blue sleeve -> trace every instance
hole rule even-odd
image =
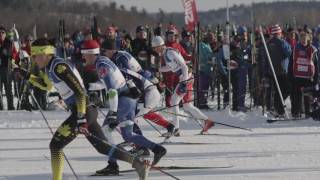
[[[290,44],[288,42],[284,40],[282,40],[283,44],[282,42],[282,48],[286,57],[284,58],[289,58],[290,57],[292,52]]]
[[[119,69],[128,69],[128,60],[126,56],[122,55],[117,58],[117,63],[116,63]]]
[[[216,56],[216,58],[217,64],[220,70],[223,75],[227,75],[227,68],[224,66],[223,61],[225,61],[223,53],[223,49],[221,47]]]
[[[118,89],[118,87],[116,87],[116,81],[117,79],[113,77],[114,75],[113,76],[114,71],[112,67],[111,67],[106,64],[102,64],[98,66],[98,70],[99,76],[105,83],[107,87],[107,89]]]

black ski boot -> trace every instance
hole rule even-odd
[[[169,138],[173,135],[175,126],[174,125],[170,123],[167,127],[166,126],[167,132],[161,135],[164,137]]]
[[[167,150],[162,146],[157,144],[152,150],[152,151],[154,154],[154,158],[152,164],[152,166],[156,165],[165,154],[166,154]]]
[[[176,130],[175,128],[173,135],[176,137],[180,137],[180,131],[178,127]]]
[[[98,175],[103,176],[118,176],[119,174],[119,167],[117,163],[113,162],[110,162],[109,160],[108,164],[109,162],[108,166],[100,170],[96,171],[95,175],[100,176]]]

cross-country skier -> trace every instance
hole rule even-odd
[[[174,129],[174,125],[166,120],[163,116],[158,113],[151,111],[160,103],[161,96],[155,84],[158,84],[158,79],[152,76],[152,74],[148,71],[143,69],[137,61],[132,55],[127,52],[123,51],[117,51],[113,43],[106,42],[102,44],[102,49],[104,50],[104,54],[112,60],[118,67],[122,71],[124,75],[130,79],[132,79],[139,89],[144,95],[144,106],[139,109],[139,114],[136,116],[142,115],[146,119],[151,121],[165,128],[169,131],[163,135],[169,138],[172,134]]]
[[[76,138],[79,133],[84,134],[90,143],[94,146],[97,151],[110,157],[131,163],[132,165],[138,172],[140,179],[147,179],[148,166],[141,160],[132,156],[127,152],[107,143],[106,139],[99,125],[96,120],[97,120],[98,113],[96,107],[90,104],[87,97],[82,80],[78,72],[74,66],[65,61],[61,58],[54,56],[55,52],[55,48],[45,39],[38,39],[33,43],[31,51],[33,60],[39,68],[44,70],[47,77],[45,83],[36,77],[31,75],[30,77],[34,85],[49,90],[53,85],[57,90],[71,111],[72,114],[62,123],[55,133],[50,143],[52,172],[52,180],[62,180],[64,161],[63,148]]]
[[[171,48],[167,48],[164,43],[164,40],[159,36],[155,36],[152,41],[152,47],[155,52],[159,53],[159,55],[163,60],[165,64],[158,70],[161,72],[168,72],[170,71],[176,74],[179,78],[179,84],[175,87],[174,92],[170,100],[170,106],[172,106],[174,113],[178,115],[175,116],[175,136],[180,136],[179,125],[179,104],[183,99],[183,108],[188,112],[195,118],[201,120],[205,120],[205,124],[201,132],[202,133],[207,133],[208,129],[212,127],[214,124],[212,119],[210,119],[205,115],[197,108],[193,104],[192,98],[193,78],[191,73],[189,73],[188,67],[185,62],[182,56],[175,49]]]
[[[95,40],[89,40],[84,42],[81,52],[83,55],[83,57],[88,65],[94,65],[98,73],[100,79],[104,82],[107,89],[108,99],[110,108],[105,120],[103,126],[104,131],[111,131],[119,125],[122,137],[127,142],[131,142],[139,146],[149,148],[154,154],[154,158],[152,164],[153,165],[157,164],[162,157],[166,154],[166,149],[162,146],[155,143],[145,138],[144,136],[133,133],[134,117],[135,119],[136,100],[131,90],[133,89],[132,83],[127,84],[125,79],[121,72],[113,62],[107,57],[103,56],[99,56],[100,52],[100,46]],[[109,160],[109,165],[105,168],[99,171],[105,175],[107,174],[114,175],[119,174],[119,167],[117,163],[115,158],[111,157]]]

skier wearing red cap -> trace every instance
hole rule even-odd
[[[150,149],[154,154],[154,158],[152,164],[153,165],[157,164],[160,160],[166,153],[166,149],[164,147],[153,142],[144,137],[144,136],[133,133],[133,128],[135,115],[136,103],[136,94],[132,91],[136,92],[135,86],[133,82],[127,83],[124,77],[119,69],[109,58],[104,56],[100,56],[100,48],[99,44],[92,40],[90,41],[84,41],[81,52],[87,64],[91,65],[95,65],[95,68],[98,73],[99,77],[104,83],[107,89],[108,98],[109,104],[109,111],[106,117],[102,127],[105,132],[107,131],[111,132],[119,125],[121,134],[123,138],[126,142],[130,142],[136,145]],[[105,168],[97,172],[97,174],[111,175],[115,175],[119,174],[119,168],[115,158],[111,157],[109,159],[109,165]]]

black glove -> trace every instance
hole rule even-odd
[[[129,89],[130,97],[134,99],[138,99],[141,95],[142,94],[141,92],[136,86],[132,80],[128,80],[127,83]]]
[[[102,106],[103,104],[97,92],[89,92],[88,95],[89,95],[89,99],[90,103],[91,103],[98,107]]]
[[[83,134],[86,136],[89,136],[90,134],[89,129],[88,131],[88,126],[87,122],[85,118],[85,115],[82,113],[78,113],[77,118],[77,129],[78,133]]]
[[[113,129],[117,127],[119,123],[117,119],[117,113],[112,111],[109,111],[105,119],[105,120],[109,126],[110,129]]]

